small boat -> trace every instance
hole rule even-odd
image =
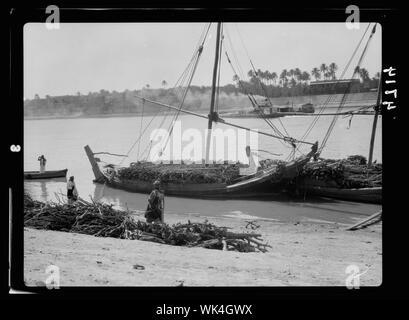
[[[60,170],[46,171],[42,173],[41,173],[38,171],[25,171],[24,174],[24,179],[50,179],[55,178],[66,177],[66,176],[68,169],[62,169],[64,170]]]

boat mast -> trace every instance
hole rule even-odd
[[[215,52],[215,58],[213,72],[212,88],[211,97],[210,112],[208,116],[208,130],[206,144],[206,164],[210,163],[209,162],[210,147],[211,143],[212,124],[214,120],[217,120],[218,116],[216,112],[214,111],[215,103],[216,88],[217,76],[219,62],[220,48],[219,50],[220,45],[221,23],[222,22],[218,22],[217,27],[216,45]]]
[[[378,93],[377,102],[375,108],[375,113],[373,122],[371,138],[370,143],[370,147],[368,159],[368,166],[372,166],[373,153],[374,143],[376,131],[377,124],[380,107],[381,94],[382,90],[382,84],[381,86],[382,80],[380,75],[378,87]]]

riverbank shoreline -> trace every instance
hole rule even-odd
[[[24,120],[51,120],[74,119],[87,119],[110,118],[133,117],[138,117],[142,116],[146,117],[151,116],[155,116],[155,114],[144,114],[134,112],[136,113],[114,113],[110,114],[76,115],[67,115],[63,116],[59,115],[37,116],[24,116]],[[308,114],[299,113],[299,114],[289,112],[289,114],[282,113],[280,116],[316,116],[318,111],[324,106],[321,105],[315,106],[316,112]],[[244,109],[232,108],[223,110],[223,113],[219,113],[222,118],[224,113],[228,114],[240,112],[245,111],[250,111],[254,110],[250,108]],[[353,104],[344,106],[344,109],[356,109],[360,108],[364,106],[371,106],[375,103],[367,103],[365,104]],[[340,104],[333,104],[325,106],[326,109],[332,110],[338,108]],[[253,115],[247,115],[245,116],[242,115],[238,116],[234,116],[234,118],[261,118]],[[164,112],[160,115],[165,116],[173,113],[169,112]],[[206,115],[206,112],[200,112],[200,110],[196,112],[199,114]],[[187,115],[182,113],[179,116]],[[373,115],[373,113],[368,113],[368,115]],[[334,110],[329,112],[335,112]]]
[[[324,223],[302,222],[287,223],[265,220],[257,220],[256,224],[261,226],[254,231],[262,234],[262,238],[272,246],[267,253],[256,252],[252,253],[172,246],[144,241],[97,237],[81,234],[24,228],[24,278],[27,286],[44,286],[46,277],[45,269],[50,265],[58,266],[60,274],[60,286],[231,286],[345,286],[346,268],[350,265],[356,265],[362,272],[369,269],[360,279],[360,286],[379,286],[382,282],[382,223],[364,229],[355,231],[345,231],[345,225],[334,223]],[[206,220],[219,226],[226,226],[235,231],[253,231],[246,228],[246,220],[223,217],[205,217],[172,214],[165,217],[167,224],[190,221],[198,222]],[[144,219],[141,213],[136,218]]]
[[[25,115],[24,120],[50,120],[71,119],[85,119],[104,118],[108,118],[129,117],[139,117],[143,114],[139,113],[113,113],[111,114],[106,114],[84,115],[78,115],[56,116],[26,116]],[[150,115],[145,113],[143,117],[154,116],[154,114]],[[162,112],[163,117],[164,115],[169,114],[169,112]]]

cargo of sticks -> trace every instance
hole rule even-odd
[[[119,178],[124,179],[132,180],[153,181],[159,178],[164,183],[228,183],[240,176],[239,175],[239,164],[218,164],[207,166],[200,164],[156,164],[149,162],[139,162],[131,164],[129,167],[121,168],[117,171]]]
[[[240,163],[228,164],[212,164],[208,166],[201,164],[158,164],[150,162],[136,162],[138,163],[133,163],[128,167],[118,169],[116,172],[119,178],[123,179],[132,180],[153,181],[157,179],[160,179],[162,183],[225,183],[229,184],[239,177],[239,173],[240,167],[244,167],[246,165]],[[260,168],[263,169],[273,165],[281,165],[282,162],[273,160],[266,161],[264,160],[260,162]]]
[[[382,164],[373,164],[368,167],[365,156],[355,155],[344,159],[324,159],[314,162],[307,163],[304,167],[298,179],[303,178],[318,180],[333,184],[335,186],[342,188],[357,188],[378,187],[382,187]]]
[[[244,252],[266,252],[269,245],[263,242],[261,235],[253,232],[237,233],[231,232],[225,227],[219,227],[206,221],[200,223],[196,222],[178,223],[171,226],[167,224],[152,224],[134,219],[133,215],[127,211],[116,210],[110,205],[92,201],[88,202],[80,199],[73,205],[62,203],[45,203],[33,200],[27,193],[24,200],[24,226],[34,228],[79,233],[103,237],[148,241],[179,246],[197,247]]]

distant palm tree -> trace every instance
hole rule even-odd
[[[234,82],[239,81],[239,77],[236,73],[233,77],[233,81],[236,81]]]
[[[256,76],[260,81],[264,83],[264,72],[260,69],[259,68],[256,72]]]
[[[364,68],[360,68],[359,71],[359,75],[362,80],[362,82],[365,82],[369,80],[369,75],[368,71]]]
[[[310,74],[308,72],[304,71],[303,73],[302,71],[301,80],[305,81],[306,84],[310,79]]]
[[[161,83],[163,87],[166,87],[167,85],[166,79],[165,81],[164,79]]]
[[[324,77],[325,80],[327,80],[326,74],[328,69],[328,68],[324,62],[322,65],[321,63],[320,70],[320,71]]]
[[[267,69],[266,71],[263,71],[262,74],[262,78],[264,81],[262,82],[266,85],[269,85],[271,81],[270,78],[270,73]]]
[[[312,75],[315,79],[317,81],[321,78],[321,74],[319,69],[315,67],[311,72]]]
[[[294,75],[295,77],[298,82],[301,82],[301,77],[302,73],[300,69],[299,68],[295,68],[297,69],[294,69]]]
[[[336,72],[338,68],[338,67],[333,61],[329,66],[329,72],[331,76],[331,77],[333,80],[336,79]]]
[[[287,86],[288,78],[287,80],[288,72],[285,68],[281,73],[280,76],[280,81],[283,87]]]
[[[271,74],[271,78],[275,86],[276,83],[276,79],[277,81],[278,76],[276,72],[272,72]]]
[[[249,70],[247,74],[250,79],[254,77],[254,73],[253,70]]]

